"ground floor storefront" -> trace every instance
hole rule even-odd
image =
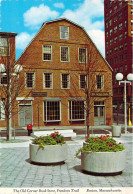
[[[48,97],[42,98],[44,97],[29,97],[24,99],[23,97],[19,97],[18,99],[17,97],[18,105],[18,113],[12,118],[12,122],[13,126],[25,127],[29,124],[32,124],[34,128],[35,127],[57,126],[85,126],[86,122],[86,102],[84,98],[76,98]],[[92,126],[103,125],[107,125],[111,126],[112,124],[112,104],[111,97],[107,97],[109,98],[96,98],[92,104],[90,109],[89,112],[89,125]]]

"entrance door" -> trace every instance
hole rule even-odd
[[[32,124],[32,106],[28,105],[30,106],[26,106],[20,105],[19,108],[19,125],[22,126],[26,126],[28,124]]]
[[[94,124],[97,125],[104,125],[105,123],[105,106],[103,105],[95,105],[94,108]]]

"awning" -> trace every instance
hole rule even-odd
[[[61,101],[61,99],[59,98],[46,98],[42,100],[46,101]]]
[[[67,100],[71,101],[85,101],[85,99],[83,98],[71,98]]]

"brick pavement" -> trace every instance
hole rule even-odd
[[[81,162],[79,157],[75,159],[74,156],[76,152],[82,145],[85,136],[80,135],[73,141],[67,141],[68,147],[68,155],[67,159],[65,163],[61,165],[51,165],[53,166],[39,165],[31,164],[29,158],[29,141],[21,143],[11,143],[13,144],[5,143],[0,143],[1,163],[0,172],[1,170],[1,187],[11,188],[22,187],[44,187],[42,188],[49,187],[133,187],[133,173],[132,175],[133,167],[132,163],[133,155],[132,142],[133,134],[123,134],[121,138],[116,138],[123,143],[127,149],[127,156],[126,165],[125,169],[121,175],[113,176],[96,176],[83,173],[80,166]],[[25,138],[31,138],[29,137],[22,137]],[[21,137],[16,137],[19,138]]]

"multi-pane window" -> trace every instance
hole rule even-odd
[[[67,39],[68,41],[69,37],[69,27],[65,26],[60,26],[60,39]]]
[[[113,31],[111,28],[110,33],[110,37],[112,35]]]
[[[114,38],[114,43],[117,43],[117,37]]]
[[[5,85],[7,84],[7,75],[3,76],[0,80],[0,84]]]
[[[0,120],[5,120],[5,114],[4,103],[4,99],[3,99],[1,100],[0,101]]]
[[[96,75],[96,89],[104,89],[104,76],[102,75]]]
[[[79,62],[81,63],[85,63],[86,61],[86,48],[79,48]]]
[[[114,33],[118,32],[117,31],[117,26],[115,26],[114,29]]]
[[[115,54],[118,50],[118,47],[115,47],[114,50]]]
[[[114,19],[114,23],[117,22],[117,16],[115,16]]]
[[[123,45],[120,45],[119,48],[120,51],[124,50],[123,49]]]
[[[0,36],[0,56],[5,56],[9,55],[8,51],[9,53],[9,48],[8,39],[6,38],[1,38]]]
[[[86,83],[87,85],[86,80],[86,75],[80,75],[80,89],[85,89],[86,87]]]
[[[52,73],[44,73],[44,88],[51,89],[52,87]]]
[[[113,41],[113,39],[110,40],[110,45],[112,45]]]
[[[120,34],[119,36],[119,40],[120,42],[123,38],[123,34]]]
[[[112,20],[113,19],[109,20],[109,24],[111,27],[112,23]]]
[[[26,88],[34,88],[35,80],[35,73],[31,72],[27,72],[29,73],[26,73]]]
[[[85,120],[84,107],[84,100],[82,99],[83,100],[76,99],[74,100],[70,100],[69,103],[69,120],[72,121],[80,121]]]
[[[119,30],[122,30],[122,25],[124,24],[120,23],[119,26]]]
[[[44,103],[44,121],[47,122],[56,122],[61,120],[61,106],[60,102],[61,103],[59,99],[47,99],[49,100],[45,100]]]
[[[69,89],[70,87],[70,75],[68,74],[62,74],[61,77],[61,88],[64,89]]]
[[[68,62],[69,60],[69,48],[65,46],[61,47],[61,61],[64,62]]]
[[[117,10],[117,6],[114,7],[114,12],[118,11]]]
[[[46,61],[51,61],[52,59],[52,46],[48,45],[43,45],[43,60]]]
[[[127,30],[124,34],[125,38],[127,38]]]
[[[123,18],[122,17],[122,12],[120,12],[119,15],[119,19]]]
[[[118,58],[116,56],[114,59],[115,64],[116,63],[118,62]]]

